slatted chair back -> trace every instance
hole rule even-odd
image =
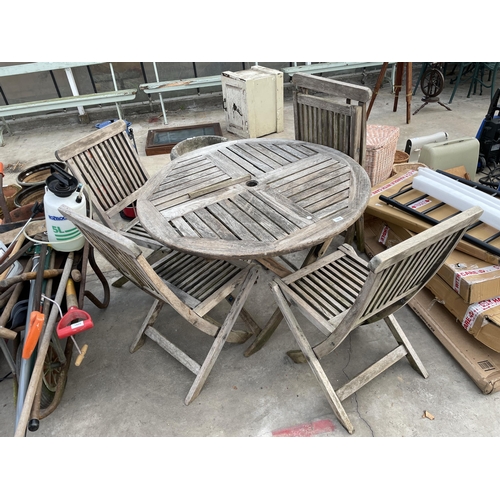
[[[367,263],[360,258],[350,246],[344,245],[334,252],[303,269],[283,279],[283,281],[294,295],[294,301],[305,310],[307,316],[328,338],[316,352],[321,357],[333,350],[332,345],[339,345],[346,336],[360,324],[375,322],[385,318],[398,310],[416,295],[435,274],[458,243],[469,226],[478,219],[482,211],[479,207],[474,207],[386,250],[375,256]]]
[[[80,215],[63,205],[60,209],[61,214],[74,223],[93,247],[97,249],[107,261],[141,289],[156,299],[146,316],[129,350],[134,352],[143,345],[146,336],[150,338],[197,376],[185,398],[185,404],[189,404],[198,396],[226,341],[238,343],[246,341],[254,332],[237,330],[233,328],[238,317],[243,311],[243,307],[254,284],[258,278],[258,266],[251,265],[241,268],[228,262],[217,260],[208,260],[198,257],[180,253],[174,250],[166,250],[167,254],[151,266],[143,255],[141,249],[133,242],[123,235],[87,217]],[[211,348],[201,364],[192,359],[189,355],[166,338],[169,331],[161,333],[154,325],[164,304],[168,304],[195,328],[214,338]],[[231,306],[222,323],[206,316],[213,308],[225,299],[229,299]],[[238,289],[237,295],[233,298],[232,293]]]
[[[75,176],[89,191],[93,208],[103,223],[109,227],[114,227],[111,218],[136,200],[139,191],[149,178],[148,174],[140,162],[139,157],[126,131],[127,126],[125,120],[118,120],[55,152],[56,157],[67,164]]]
[[[368,266],[371,272],[369,282],[364,286],[371,289],[362,293],[363,298],[357,323],[362,323],[370,319],[374,316],[378,319],[392,313],[395,307],[400,308],[416,295],[436,273],[464,235],[465,231],[478,219],[482,211],[479,207],[474,207],[423,232],[373,257]]]
[[[363,166],[366,152],[366,137],[367,105],[371,98],[372,92],[368,87],[360,86],[313,75],[303,74],[294,74],[292,80],[294,88],[293,95],[295,134],[296,139],[332,147],[346,154]]]

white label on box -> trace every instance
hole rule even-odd
[[[453,285],[453,289],[459,293],[461,280],[465,277],[478,275],[485,274],[499,270],[500,270],[500,265],[493,265],[484,268],[474,269],[455,272],[454,276]]]
[[[489,299],[476,303],[470,305],[467,310],[461,325],[468,331],[471,330],[478,316],[482,313],[499,305],[500,305],[500,296],[494,297],[496,298]]]
[[[417,174],[417,170],[409,170],[409,171],[393,180],[391,182],[384,185],[372,191],[371,195],[372,197],[388,189],[388,188],[398,184],[411,177],[412,177]]]
[[[378,242],[385,246],[388,236],[389,231],[389,227],[386,225],[385,225],[380,235]]]
[[[412,209],[416,209],[431,203],[431,200],[427,198],[425,198],[409,206]]]

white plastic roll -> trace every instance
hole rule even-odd
[[[480,199],[458,191],[455,185],[450,187],[444,183],[440,184],[424,176],[417,175],[413,181],[413,188],[431,196],[461,211],[463,211],[474,206],[480,206],[484,211],[480,218],[481,221],[499,230],[500,230],[500,209],[492,207],[490,204]]]

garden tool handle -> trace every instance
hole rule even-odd
[[[6,289],[15,284],[23,281],[27,281],[35,279],[37,275],[37,271],[29,271],[21,274],[0,280],[0,289]],[[46,279],[54,278],[62,274],[63,270],[61,269],[47,269],[43,271],[43,278]]]
[[[80,366],[80,365],[83,360],[88,349],[88,345],[86,343],[82,348],[80,352],[75,361],[75,366]]]
[[[75,307],[78,308],[78,303],[74,282],[72,278],[68,278],[68,280],[66,286],[66,301],[68,311],[71,307]]]

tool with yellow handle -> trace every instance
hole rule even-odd
[[[69,278],[66,285],[66,296],[67,312],[61,319],[57,325],[56,332],[60,340],[61,339],[71,337],[79,353],[75,363],[76,367],[80,365],[89,347],[85,344],[80,351],[79,347],[73,337],[76,334],[89,329],[93,327],[93,321],[88,313],[78,308],[78,304],[74,282],[71,278]]]

